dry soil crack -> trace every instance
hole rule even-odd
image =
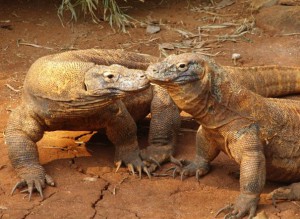
[[[101,191],[99,197],[99,198],[92,203],[91,206],[94,210],[94,214],[90,217],[91,219],[95,218],[96,214],[97,216],[97,211],[96,207],[98,203],[102,200],[103,200],[104,194],[107,190],[108,191],[109,186],[112,184],[108,182],[107,181],[105,185]]]
[[[55,192],[52,193],[47,197],[42,200],[36,205],[35,205],[31,208],[28,209],[28,213],[25,214],[22,218],[22,219],[26,219],[27,217],[28,216],[38,207],[42,205],[44,201],[48,200],[50,198],[57,193]]]

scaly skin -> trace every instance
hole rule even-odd
[[[298,137],[300,133],[300,106],[298,101],[281,99],[265,98],[251,91],[242,85],[224,69],[209,58],[194,54],[182,54],[177,56],[170,56],[160,63],[149,66],[146,72],[149,79],[165,88],[179,108],[191,114],[202,126],[197,133],[196,146],[197,153],[194,162],[184,168],[182,174],[202,176],[209,172],[210,162],[222,151],[237,162],[240,166],[240,194],[234,205],[223,208],[230,211],[225,218],[241,218],[247,214],[252,218],[255,214],[260,195],[263,189],[266,178],[274,181],[297,182],[300,178],[300,141]],[[271,197],[289,199],[300,199],[298,188],[294,183],[291,187],[285,188],[285,193],[280,190],[275,191]],[[294,75],[296,80],[299,81],[300,75],[300,70],[294,69],[294,73],[288,72],[290,76]],[[282,87],[286,79],[282,76]],[[297,90],[297,85],[293,89]]]
[[[169,159],[172,155],[177,133],[180,126],[180,119],[178,109],[165,90],[158,86],[151,86],[146,78],[143,70],[152,62],[158,60],[151,56],[135,53],[124,52],[119,50],[92,50],[72,51],[43,57],[37,60],[30,68],[24,83],[24,90],[21,104],[11,113],[6,130],[6,141],[11,162],[21,180],[14,189],[18,187],[28,186],[29,198],[35,187],[41,194],[45,184],[54,185],[53,179],[47,175],[44,169],[39,162],[36,142],[42,138],[45,131],[64,130],[97,130],[104,128],[109,139],[116,146],[115,160],[119,167],[123,162],[133,173],[136,169],[141,177],[142,170],[150,176],[149,171],[153,170],[157,164]],[[149,149],[143,150],[141,154],[138,146],[135,121],[142,119],[149,113],[151,108],[153,118],[150,126]],[[154,161],[149,168],[141,160]],[[155,119],[161,117],[161,108],[163,113],[169,113],[162,119]]]

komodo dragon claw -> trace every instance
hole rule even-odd
[[[176,167],[172,167],[166,170],[166,172],[173,171],[172,174],[173,178],[175,178],[177,174],[180,174],[181,181],[183,181],[185,175],[186,176],[191,176],[195,175],[198,182],[200,177],[205,175],[209,172],[209,168],[210,169],[208,165],[204,165],[203,163],[199,163],[193,162],[187,160],[184,160],[180,161],[181,166],[182,164],[186,166]]]
[[[182,165],[181,161],[177,159],[172,156],[173,151],[173,147],[169,146],[171,145],[160,146],[156,146],[152,145],[153,146],[149,146],[145,149],[141,150],[140,154],[142,159],[150,164],[148,165],[149,167],[150,172],[156,171],[157,167],[161,168],[161,164],[165,162],[171,162],[181,167]]]
[[[130,163],[126,165],[128,166],[127,167],[130,172],[134,175],[135,175],[135,173],[133,165]]]
[[[143,163],[140,165],[133,165],[132,163],[128,163],[127,166],[128,170],[134,175],[135,175],[135,168],[137,169],[140,180],[142,177],[142,170],[146,173],[149,179],[151,179],[151,175],[148,169]],[[123,162],[121,161],[119,161],[115,163],[116,167],[116,171],[114,172],[117,172],[121,166]]]
[[[230,204],[222,208],[216,213],[215,217],[217,217],[220,213],[225,212],[229,212],[225,215],[224,219],[237,219],[242,218],[249,213],[248,219],[250,219],[254,217],[256,211],[257,205],[259,201],[259,195],[253,194],[247,194],[243,193],[245,194],[240,194],[235,203],[236,204]]]
[[[12,190],[11,195],[13,195],[17,188],[20,189],[26,186],[28,187],[28,188],[21,191],[21,193],[29,193],[29,202],[31,199],[31,197],[34,190],[37,190],[39,193],[42,199],[44,198],[43,193],[43,191],[42,191],[45,186],[45,181],[46,183],[46,184],[51,186],[55,186],[55,184],[53,180],[50,176],[46,174],[44,179],[42,179],[35,177],[31,177],[31,178],[26,180],[24,179],[16,183]]]
[[[275,200],[300,200],[300,183],[294,183],[288,186],[281,187],[275,190],[268,194],[266,198],[268,199],[272,199],[273,204],[275,207],[276,203]]]

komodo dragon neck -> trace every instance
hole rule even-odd
[[[213,129],[220,127],[233,121],[241,118],[245,118],[252,120],[252,116],[257,111],[264,109],[264,103],[260,96],[244,88],[233,81],[231,79],[224,71],[212,71],[207,73],[204,79],[181,85],[174,85],[166,87],[175,103],[183,110],[189,113],[201,124],[205,127]]]

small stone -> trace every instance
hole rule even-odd
[[[241,54],[237,53],[233,53],[232,55],[232,59],[235,60],[236,60],[241,58]]]
[[[159,26],[155,25],[148,25],[146,29],[146,32],[152,34],[157,33],[161,30]]]
[[[231,58],[233,61],[234,65],[237,65],[237,62],[236,61],[241,58],[241,54],[235,53],[233,53]]]
[[[86,177],[82,180],[90,182],[94,182],[98,180],[97,179],[96,177]]]

